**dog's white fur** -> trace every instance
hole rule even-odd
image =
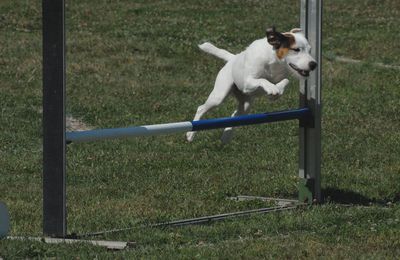
[[[275,98],[283,94],[285,89],[289,82],[287,78],[287,72],[291,71],[297,78],[302,79],[308,76],[309,72],[315,68],[310,68],[310,63],[315,62],[309,53],[311,48],[307,40],[299,29],[294,29],[285,35],[291,34],[294,38],[294,45],[287,49],[286,55],[280,59],[277,55],[277,50],[269,42],[267,37],[255,41],[242,52],[235,55],[225,50],[218,48],[208,42],[198,45],[200,49],[226,61],[225,65],[218,73],[213,90],[204,104],[198,107],[194,120],[198,120],[207,112],[221,104],[229,94],[233,93],[238,101],[238,106],[236,111],[231,115],[234,116],[248,114],[252,103],[255,97],[262,95],[267,95],[270,97]],[[222,143],[228,143],[232,138],[234,128],[230,127],[225,129],[221,138]],[[186,136],[189,143],[194,139],[195,132],[188,132]]]

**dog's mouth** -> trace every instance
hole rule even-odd
[[[289,63],[289,66],[293,69],[299,74],[304,77],[308,77],[310,73],[310,71],[308,70],[302,70],[295,65],[291,63]]]

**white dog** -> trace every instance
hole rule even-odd
[[[310,45],[300,29],[293,29],[289,32],[283,33],[277,32],[274,27],[266,30],[266,37],[255,41],[241,53],[235,55],[225,50],[218,48],[208,42],[198,45],[200,49],[226,61],[225,65],[218,73],[213,90],[204,104],[198,107],[194,120],[198,120],[207,112],[221,104],[230,93],[234,94],[238,101],[238,106],[236,111],[231,115],[234,116],[248,114],[250,109],[251,104],[255,97],[262,95],[267,95],[274,98],[281,96],[289,82],[286,78],[288,70],[292,72],[297,78],[302,79],[308,77],[310,72],[316,68],[317,64],[310,54]],[[222,143],[228,143],[232,138],[234,128],[230,127],[225,129],[221,138]],[[186,136],[189,143],[194,139],[195,132],[188,132]]]

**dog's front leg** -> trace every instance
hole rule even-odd
[[[274,84],[265,79],[262,79],[248,78],[245,83],[244,90],[242,91],[246,94],[250,94],[260,89],[261,89],[268,95],[282,95],[284,91],[285,88],[289,82],[289,80],[285,79],[276,84]]]
[[[289,83],[289,80],[288,79],[284,79],[282,80],[276,84],[276,88],[277,87],[279,91],[279,95],[282,95],[284,92],[286,87]]]
[[[285,79],[282,80],[278,83],[276,85],[279,90],[279,95],[269,95],[269,99],[272,101],[274,101],[278,99],[279,99],[280,96],[284,94],[285,89],[289,82],[289,80]]]

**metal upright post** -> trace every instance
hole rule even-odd
[[[66,149],[65,134],[65,37],[64,14],[64,0],[42,0],[43,28],[43,231],[44,235],[55,237],[65,237],[67,232],[66,227],[66,186],[65,182],[66,178],[66,158],[65,153]]]
[[[301,18],[300,20],[301,26],[312,47],[311,53],[317,62],[318,66],[306,81],[300,82],[300,103],[301,107],[308,107],[312,113],[312,120],[300,122],[300,141],[299,150],[300,148],[299,173],[300,180],[299,187],[299,199],[303,202],[321,202],[321,187],[320,183],[321,167],[321,65],[321,30],[322,26],[321,22],[322,10],[322,0],[301,0]]]

